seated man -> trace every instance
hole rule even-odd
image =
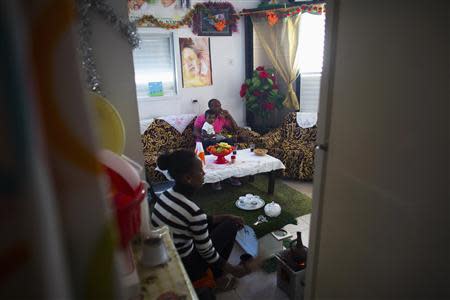
[[[228,111],[222,109],[220,101],[216,99],[211,99],[208,103],[209,110],[211,110],[216,116],[212,124],[215,134],[222,134],[224,129],[229,132],[236,132],[238,127],[235,121],[232,117]],[[209,139],[207,142],[205,135],[202,136],[202,128],[206,121],[205,113],[197,117],[195,121],[194,126],[193,132],[195,137],[197,141],[202,141],[205,146],[210,144]],[[236,178],[230,178],[231,185],[240,186],[241,182]],[[225,139],[224,142],[232,143],[237,140],[237,136]],[[220,190],[221,188],[220,182],[219,182],[212,185],[213,189]]]

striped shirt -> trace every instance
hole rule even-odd
[[[166,225],[170,228],[177,251],[182,258],[191,254],[195,246],[199,254],[210,264],[217,262],[220,258],[211,241],[208,229],[208,219],[206,213],[193,202],[180,193],[178,193],[171,188],[160,195],[153,209],[151,220],[153,226],[161,226]]]

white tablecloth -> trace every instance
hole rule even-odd
[[[261,156],[256,155],[248,149],[238,150],[235,163],[231,164],[215,164],[214,161],[217,157],[213,155],[206,155],[206,164],[204,168],[205,174],[204,183],[214,183],[232,177],[240,177],[273,171],[280,169],[285,169],[284,164],[278,159],[269,155]],[[225,157],[230,161],[231,154]]]

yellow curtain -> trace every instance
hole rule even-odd
[[[299,74],[299,57],[298,53],[299,31],[302,13],[293,16],[281,19],[273,26],[269,25],[266,18],[252,16],[251,18],[258,38],[267,56],[280,76],[287,86],[287,94],[285,99],[282,104],[288,108],[299,110],[299,103],[294,89],[293,84]]]

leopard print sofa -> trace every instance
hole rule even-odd
[[[304,181],[310,181],[313,179],[314,161],[314,151],[316,140],[317,130],[317,126],[309,128],[302,128],[297,124],[296,117],[296,112],[292,112],[286,116],[281,126],[275,129],[258,139],[258,146],[268,149],[268,154],[280,159],[286,167],[283,175],[289,178],[298,179]]]
[[[161,182],[166,180],[163,174],[155,170],[158,156],[163,153],[181,149],[186,149],[195,150],[195,139],[193,134],[194,118],[185,129],[181,135],[175,128],[165,121],[161,119],[157,119],[150,124],[150,125],[141,136],[145,164],[145,168],[147,180],[153,183]],[[260,136],[258,133],[243,128],[239,128],[235,134],[247,142],[236,143],[235,145],[240,149],[248,148],[250,143],[255,143]]]

